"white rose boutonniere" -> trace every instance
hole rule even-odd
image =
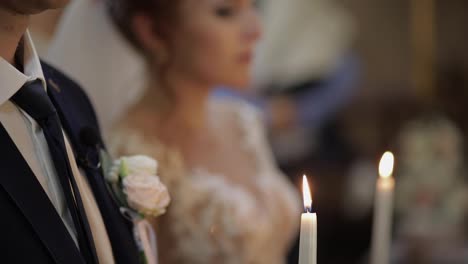
[[[156,160],[143,155],[123,157],[114,161],[111,167],[109,172],[106,176],[106,180],[112,183],[118,182],[119,177],[124,177],[128,175],[138,175],[142,174],[151,175],[156,175],[157,173],[158,164]]]
[[[124,193],[127,195],[127,199],[130,207],[138,211],[139,213],[156,217],[165,213],[167,205],[169,205],[170,199],[166,186],[161,182],[158,176],[141,175],[135,174],[127,176],[123,179]]]
[[[138,156],[122,157],[121,160],[124,161],[125,165],[124,167],[126,171],[124,173],[128,175],[156,175],[157,173],[158,164],[156,160],[153,159],[146,156],[140,155]]]
[[[123,157],[115,161],[112,166],[106,179],[111,184],[114,191],[125,206],[144,216],[149,216],[156,217],[165,213],[166,209],[170,202],[170,196],[166,186],[162,183],[157,175],[157,161],[146,156],[132,156],[128,157]]]
[[[157,217],[165,213],[171,199],[167,188],[161,181],[157,174],[158,164],[156,160],[146,156],[134,156],[122,157],[109,165],[105,172],[105,178],[115,199],[121,207],[121,212],[134,223],[134,233],[136,242],[140,249],[144,254],[143,263],[147,263],[152,264],[157,263],[156,238],[154,231],[149,223],[146,219],[148,217]]]

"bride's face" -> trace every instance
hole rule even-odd
[[[180,5],[178,22],[171,36],[171,44],[168,52],[171,63],[170,69],[175,71],[187,78],[210,85],[225,85],[240,88],[247,86],[250,80],[250,68],[253,56],[254,47],[261,33],[260,23],[252,0],[183,0]]]

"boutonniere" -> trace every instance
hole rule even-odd
[[[105,152],[101,151],[101,162],[105,178],[108,186],[117,203],[119,204],[121,212],[124,216],[133,222],[134,226],[134,238],[142,254],[143,263],[153,264],[157,262],[157,255],[156,236],[154,230],[147,220],[149,218],[155,218],[165,213],[171,199],[166,186],[162,183],[157,175],[158,164],[156,160],[146,156],[131,156],[125,157],[112,161]]]

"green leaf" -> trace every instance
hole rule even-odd
[[[128,168],[127,163],[125,158],[123,158],[122,157],[120,166],[120,170],[119,174],[122,179],[128,176]]]
[[[147,258],[144,252],[145,251],[140,251],[140,261],[142,264],[146,264],[148,263]]]

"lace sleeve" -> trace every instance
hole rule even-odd
[[[286,245],[296,236],[298,229],[301,207],[301,203],[298,189],[294,187],[284,174],[278,167],[269,145],[261,115],[255,108],[243,102],[239,108],[240,122],[244,131],[245,147],[253,154],[257,161],[257,168],[259,175],[256,182],[263,192],[268,202],[266,205],[270,212],[272,220],[278,233],[278,237],[285,241]]]

